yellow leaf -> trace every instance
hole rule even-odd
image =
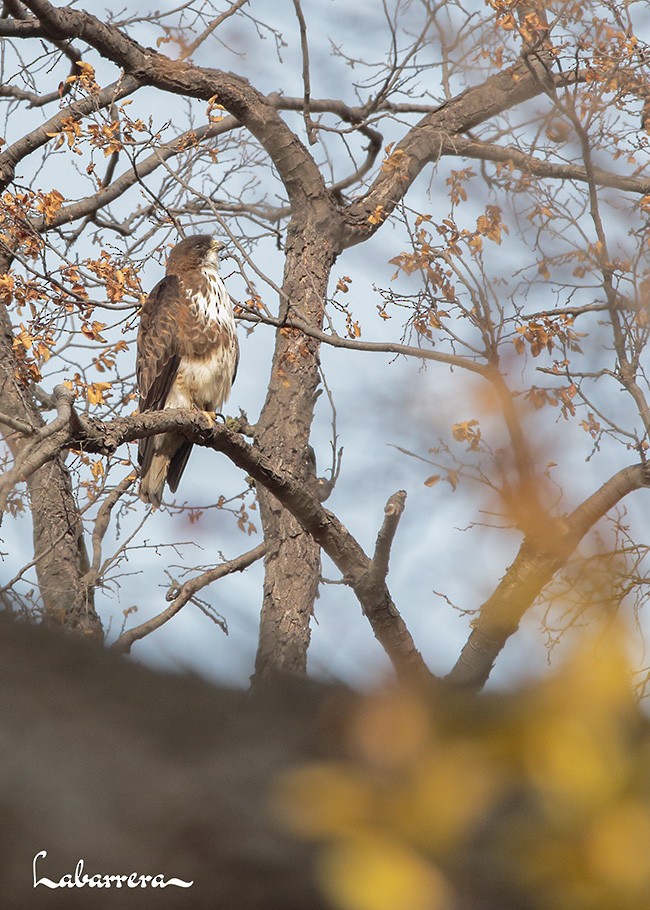
[[[87,399],[90,404],[99,404],[104,403],[104,393],[111,389],[111,383],[105,382],[96,382],[88,385],[87,390]]]
[[[370,780],[363,772],[332,762],[322,762],[291,770],[282,777],[276,786],[274,796],[275,808],[285,824],[298,836],[309,838],[333,837],[355,835],[365,829],[372,802],[372,788]]]
[[[327,850],[321,860],[321,881],[335,908],[342,910],[443,910],[451,905],[450,889],[440,872],[434,867],[420,858],[412,851],[375,834],[341,841]]]
[[[468,242],[470,247],[474,252],[479,253],[483,250],[483,242],[481,236],[478,234],[473,235]]]

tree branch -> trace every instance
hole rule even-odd
[[[201,412],[170,409],[102,422],[70,412],[68,430],[60,429],[58,419],[48,426],[48,433],[35,460],[42,463],[54,457],[62,448],[72,448],[105,455],[112,454],[121,444],[162,432],[178,432],[195,443],[222,452],[236,465],[265,487],[290,512],[309,535],[325,550],[354,591],[378,641],[382,644],[399,675],[430,675],[385,584],[372,584],[372,563],[355,538],[336,517],[322,506],[316,494],[275,468],[269,459],[224,426],[215,424]],[[54,432],[51,428],[55,422],[58,426]],[[8,484],[6,474],[1,483]]]
[[[248,0],[235,0],[229,8],[215,18],[204,30],[183,52],[178,59],[184,60],[190,57],[194,52],[224,21],[232,16],[248,2]]]
[[[25,0],[25,5],[36,15],[52,38],[80,37],[142,84],[151,85],[161,90],[189,97],[209,100],[216,97],[229,112],[244,124],[263,146],[273,161],[284,184],[291,202],[300,209],[313,211],[316,197],[322,202],[328,200],[323,178],[318,167],[305,147],[282,119],[272,104],[246,80],[231,73],[195,66],[184,61],[174,60],[150,48],[145,48],[118,29],[101,21],[86,11],[54,6],[46,0]]]
[[[294,8],[299,25],[302,59],[303,101],[303,114],[308,140],[310,145],[314,145],[317,140],[314,122],[311,117],[311,97],[310,74],[309,53],[306,23],[302,9],[300,0],[293,0]]]
[[[275,319],[271,317],[263,316],[256,312],[250,315],[241,314],[237,317],[243,321],[273,325],[279,328],[294,328],[321,342],[337,348],[369,352],[394,354],[442,363],[454,367],[462,368],[483,376],[487,373],[487,366],[463,356],[392,342],[372,342],[346,338],[337,334],[329,333],[308,323],[297,316],[284,319]]]
[[[129,189],[158,168],[167,160],[179,154],[187,148],[187,139],[191,136],[196,137],[196,141],[204,141],[226,133],[240,125],[235,117],[227,117],[218,123],[187,131],[168,143],[159,145],[154,153],[141,161],[134,161],[132,166],[109,184],[93,194],[62,207],[47,220],[43,218],[31,220],[35,230],[51,229],[91,215],[103,208],[120,197]]]
[[[640,463],[621,469],[568,516],[551,523],[534,538],[531,534],[525,538],[517,556],[473,623],[473,630],[457,662],[446,678],[448,682],[458,686],[480,689],[487,680],[497,657],[509,637],[516,631],[523,616],[558,570],[563,566],[585,535],[604,515],[627,495],[636,490],[650,487],[650,466]]]
[[[593,167],[593,174],[588,173],[587,168],[578,165],[542,160],[512,147],[504,146],[472,140],[457,136],[452,138],[440,137],[440,154],[511,164],[519,170],[535,176],[586,183],[593,179],[596,184],[603,187],[609,187],[643,195],[650,193],[650,178],[616,174],[598,167]]]
[[[178,588],[172,601],[168,607],[159,614],[139,625],[122,633],[111,648],[121,653],[129,653],[134,642],[140,640],[159,628],[176,615],[189,600],[200,590],[215,581],[230,574],[242,571],[264,556],[267,545],[263,542],[254,548],[234,559],[225,562],[191,579]]]
[[[482,84],[469,88],[420,120],[393,149],[390,156],[394,166],[383,168],[365,195],[352,203],[347,210],[346,231],[343,241],[344,248],[364,241],[375,232],[404,196],[416,178],[427,164],[440,158],[460,135],[482,123],[542,93],[549,78],[545,65],[538,55],[530,61],[521,60],[513,66],[486,79]],[[382,212],[382,219],[370,218],[378,211]]]
[[[140,87],[140,82],[133,77],[125,76],[102,89],[98,93],[70,104],[37,128],[23,136],[0,154],[0,191],[4,190],[14,179],[16,165],[26,157],[52,140],[52,135],[60,132],[65,119],[72,118],[76,119],[88,115],[97,110],[107,107],[132,93]]]
[[[102,543],[109,526],[112,510],[122,497],[133,484],[137,475],[133,472],[125,477],[103,500],[98,510],[93,527],[92,540],[92,547],[93,557],[91,566],[87,575],[87,584],[92,586],[96,585],[101,575]]]
[[[404,509],[407,495],[406,491],[402,490],[393,494],[389,499],[384,509],[385,515],[383,523],[377,537],[372,563],[371,572],[373,583],[384,583],[388,573],[390,552],[396,531]]]
[[[0,414],[0,424],[11,428],[12,429],[25,436],[31,436],[37,432],[37,428],[26,422],[4,414]]]

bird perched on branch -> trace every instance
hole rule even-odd
[[[137,343],[136,369],[140,412],[172,408],[192,408],[212,412],[219,411],[229,396],[237,369],[239,350],[231,300],[218,271],[221,242],[209,235],[196,235],[183,240],[170,251],[165,276],[155,287],[142,307]],[[165,483],[175,493],[190,455],[192,443],[178,433],[162,433],[139,440],[140,498],[156,507],[160,506]]]

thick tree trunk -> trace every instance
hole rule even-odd
[[[27,480],[33,529],[35,567],[41,596],[47,619],[86,635],[102,636],[101,622],[94,609],[93,592],[83,580],[89,565],[83,538],[83,527],[72,491],[69,474],[61,457],[57,457],[32,474]],[[12,328],[6,308],[0,304],[0,411],[37,428],[42,427],[44,422],[29,391],[17,383]],[[13,457],[17,458],[29,442],[29,438],[9,429],[4,436]]]
[[[271,494],[259,488],[261,516],[267,548],[263,602],[255,673],[258,678],[273,670],[305,672],[310,635],[310,622],[320,577],[320,548]],[[257,444],[279,469],[315,488],[315,466],[310,455],[309,438],[319,381],[319,342],[295,329],[278,329],[267,398],[257,427]],[[292,314],[313,325],[321,326],[328,280],[337,252],[329,231],[325,230],[324,221],[311,214],[309,218],[293,224],[289,232],[280,312],[283,319]]]

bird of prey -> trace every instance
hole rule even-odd
[[[149,295],[142,308],[137,343],[136,369],[140,412],[172,408],[193,408],[217,413],[228,398],[237,369],[239,350],[231,300],[218,271],[221,242],[209,235],[196,235],[184,239],[171,250],[167,261],[166,274]],[[140,498],[155,507],[160,507],[165,483],[175,493],[193,446],[184,436],[171,431],[139,440]]]

